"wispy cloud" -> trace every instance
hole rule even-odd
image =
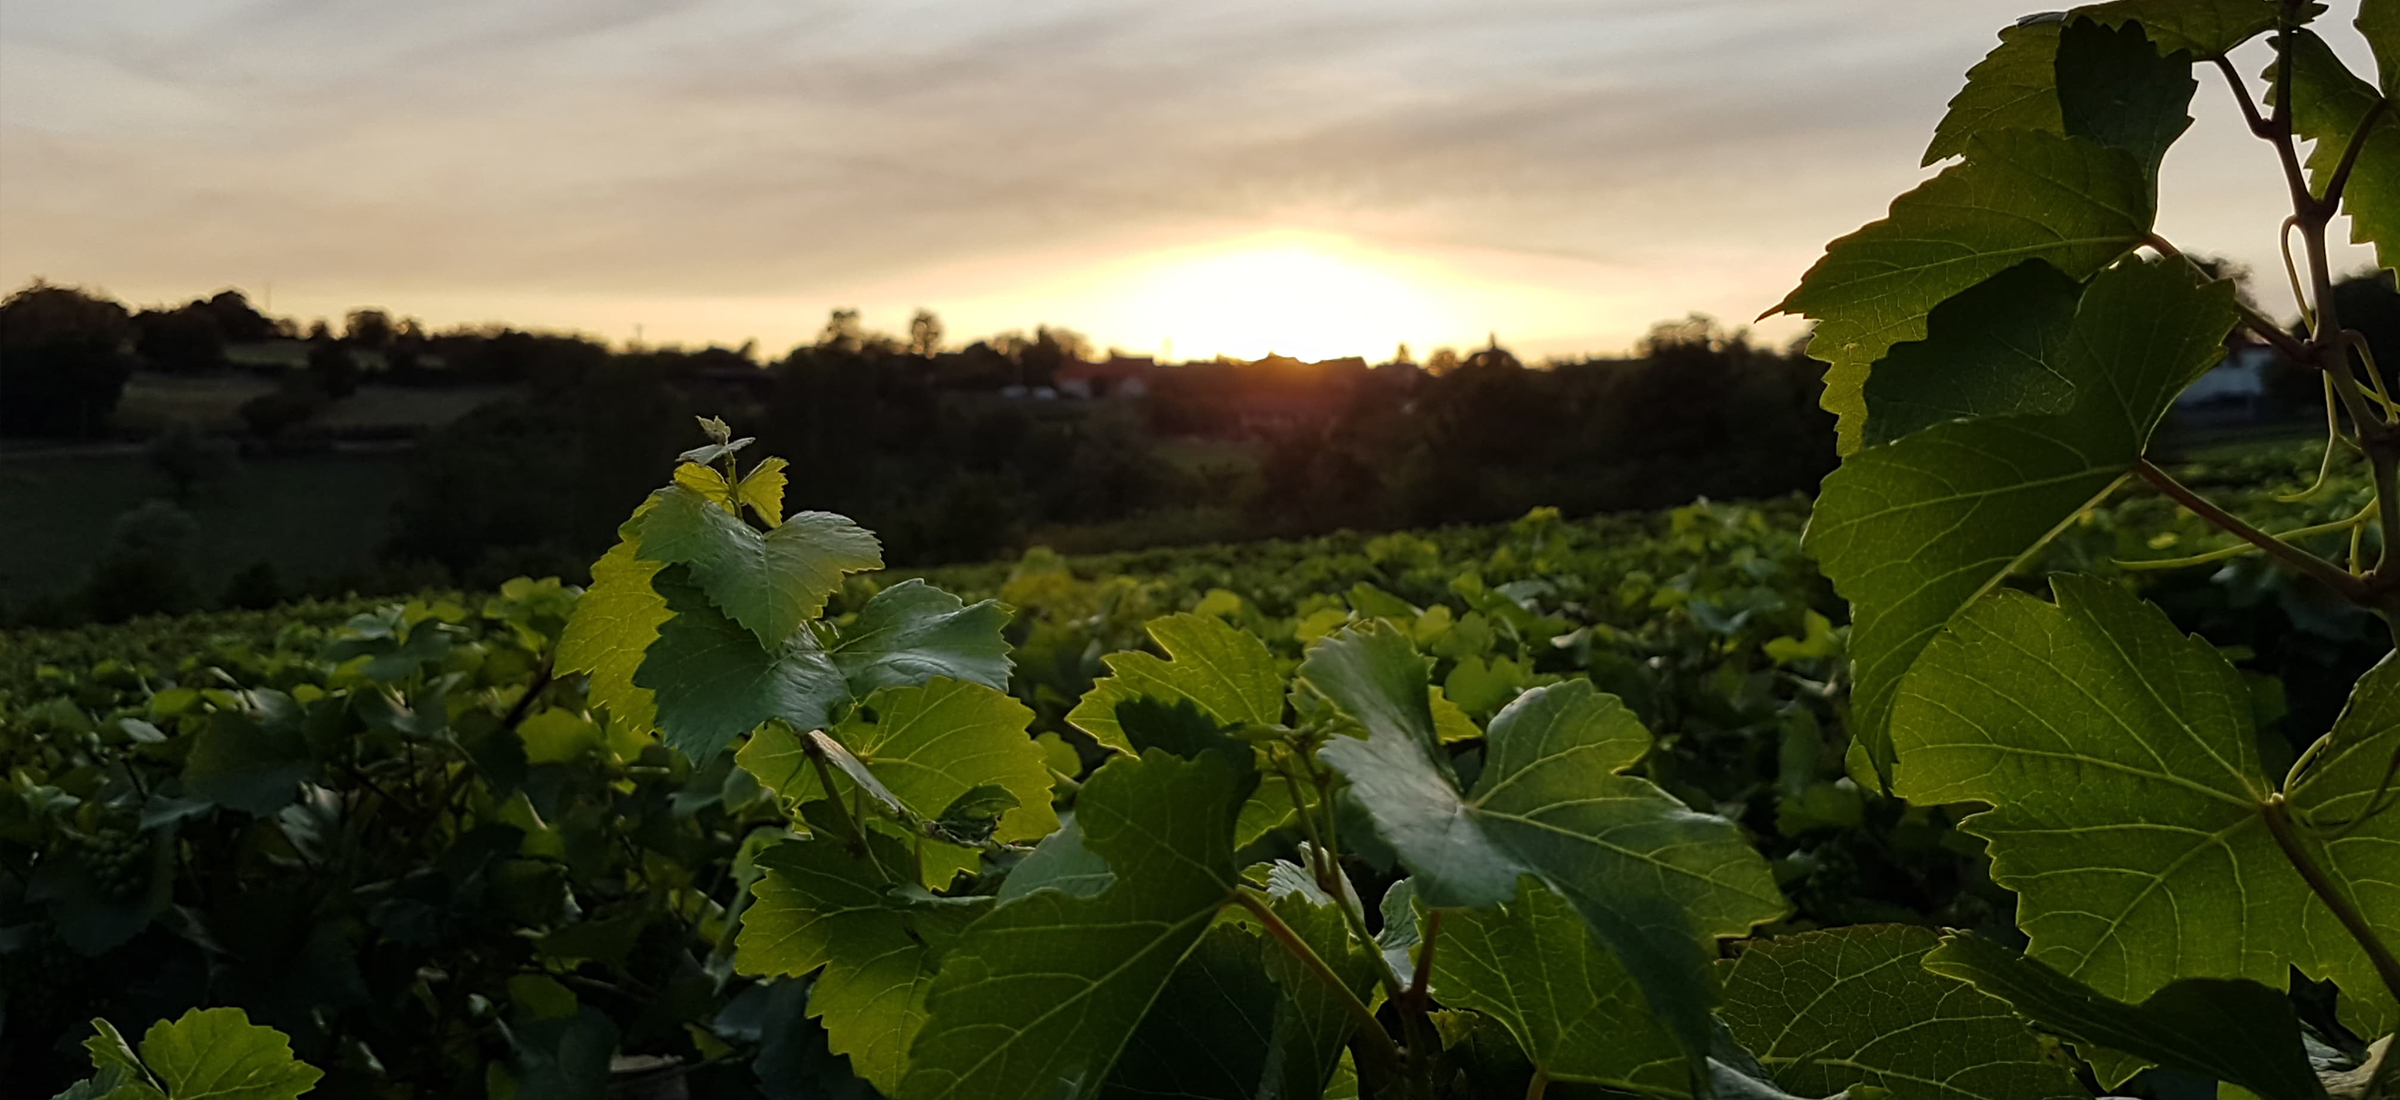
[[[541,0],[521,2],[88,2],[12,7],[0,25],[0,277],[89,280],[141,299],[275,281],[281,308],[324,311],[371,299],[447,321],[493,315],[618,332],[632,319],[680,339],[798,338],[833,303],[947,308],[955,331],[1060,319],[1145,347],[1163,334],[1107,332],[1106,301],[1042,300],[1141,250],[1272,228],[1332,234],[1449,277],[1483,324],[1555,346],[1622,344],[1648,319],[1701,309],[1744,318],[1772,300],[1826,239],[1869,218],[1918,175],[1914,156],[1959,77],[2024,0],[1959,0],[1898,11],[1882,0],[1528,0],[1269,3]],[[2190,210],[2246,210],[2206,171]]]

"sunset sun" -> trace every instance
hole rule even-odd
[[[1123,307],[1125,330],[1159,332],[1179,357],[1201,358],[1220,354],[1254,358],[1272,352],[1310,360],[1349,355],[1383,356],[1398,335],[1446,329],[1441,302],[1398,264],[1377,261],[1334,242],[1275,237],[1171,254],[1159,258],[1129,281]]]

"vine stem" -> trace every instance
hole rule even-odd
[[[829,765],[822,750],[804,736],[802,743],[827,795],[827,801],[849,835],[854,852],[864,858],[880,877],[889,882],[892,878],[876,858],[864,832],[857,819],[842,803]]]
[[[1530,1079],[1526,1093],[1526,1100],[1543,1100],[1549,1080],[1546,1068],[1537,1066]]]
[[[2339,566],[2297,547],[2288,544],[2240,519],[2178,481],[2146,457],[2136,461],[2135,471],[2165,495],[2219,528],[2244,539],[2279,561],[2319,581],[2353,602],[2365,604],[2371,595],[2366,584]]]
[[[2269,796],[2259,807],[2271,835],[2311,889],[2362,948],[2382,981],[2395,998],[2400,998],[2400,963],[2348,897],[2343,895],[2306,849],[2291,819],[2287,802],[2280,791]]]
[[[1264,903],[1248,891],[1236,889],[1229,900],[1249,912],[1282,947],[1319,979],[1336,997],[1354,1020],[1361,1036],[1389,1073],[1395,1073],[1407,1058],[1373,1013],[1324,960]]]

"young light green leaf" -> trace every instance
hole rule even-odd
[[[1889,713],[1900,678],[1942,626],[2020,566],[2078,514],[2108,494],[2135,467],[2156,424],[2177,394],[2224,355],[2224,337],[2236,320],[2231,283],[2196,284],[2182,265],[2133,261],[2095,278],[2081,298],[2057,371],[2077,388],[2074,406],[2066,413],[1946,423],[1852,456],[1823,484],[1804,543],[1854,608],[1850,650],[1855,662],[1851,732],[1880,773],[1890,768]]]
[[[2351,74],[2331,48],[2313,32],[2301,31],[2292,35],[2292,122],[2295,135],[2313,142],[2306,164],[2312,190],[2322,196],[2366,116],[2386,102],[2376,87]],[[2352,243],[2373,246],[2383,267],[2400,270],[2400,112],[2383,105],[2375,125],[2367,133],[2343,192],[2342,209],[2351,219]]]
[[[1866,440],[1869,445],[1885,444],[1945,421],[2012,415],[2065,413],[2071,407],[2076,389],[2061,372],[2081,288],[2049,264],[2036,260],[2017,265],[1943,302],[1929,315],[1927,339],[1895,345],[1866,381]]]
[[[55,1100],[168,1100],[156,1081],[143,1066],[131,1046],[119,1031],[104,1018],[93,1018],[94,1033],[83,1041],[95,1071],[93,1076],[60,1094]]]
[[[2277,795],[2261,766],[2244,682],[2207,642],[2181,634],[2163,613],[2107,581],[2063,575],[2054,581],[2055,605],[2021,593],[2001,592],[1979,601],[1928,649],[1902,685],[1892,724],[1900,758],[1895,789],[1915,804],[1983,802],[1994,808],[1962,821],[1961,829],[1990,841],[1993,880],[2019,893],[2018,923],[2031,939],[2031,956],[2115,999],[2141,999],[2181,978],[2241,978],[2281,986],[2291,967],[2335,981],[2388,1017],[2391,1003],[2361,950],[2307,887],[2270,833],[2261,808]],[[2349,747],[2288,796],[2300,820],[2351,815],[2368,803],[2400,735],[2378,677],[2333,736]],[[2334,848],[2317,841],[2318,859],[2365,904],[2391,899],[2400,823],[2376,819]],[[2400,935],[2400,905],[2365,911],[2383,936]]]
[[[1690,1095],[1691,1075],[1682,1047],[1651,1015],[1646,999],[1623,964],[1595,939],[1588,924],[1567,901],[1531,875],[1520,878],[1515,899],[1503,906],[1444,912],[1429,988],[1441,1004],[1483,1013],[1503,1024],[1535,1067],[1551,1079],[1602,1085],[1627,1092],[1680,1098]]]
[[[1970,136],[1977,133],[2011,129],[2062,133],[2063,128],[2054,74],[2063,19],[2026,20],[2000,31],[2001,44],[1967,72],[1967,84],[1951,101],[1921,161],[1925,166],[1965,153]]]
[[[2308,1058],[2290,999],[2280,991],[2247,980],[2185,979],[2170,983],[2138,1005],[2110,998],[2036,960],[1971,934],[1952,934],[1923,959],[1926,971],[1963,982],[2006,1004],[2037,1027],[2075,1043],[2122,1052],[2168,1067],[2238,1085],[2265,1100],[2323,1100],[2324,1094]]]
[[[1139,652],[1114,653],[1103,658],[1112,675],[1099,680],[1068,715],[1068,721],[1108,747],[1127,752],[1135,751],[1117,720],[1117,707],[1125,701],[1147,697],[1171,704],[1187,699],[1220,725],[1278,724],[1283,712],[1283,683],[1271,654],[1260,640],[1215,618],[1182,613],[1149,621],[1145,628],[1170,659]]]
[[[873,536],[841,516],[817,512],[797,513],[762,535],[718,502],[678,484],[659,491],[656,504],[642,524],[636,552],[648,560],[686,566],[690,580],[726,617],[750,630],[767,650],[783,646],[804,623],[817,616],[846,573],[881,568],[880,548]]]
[[[1302,677],[1368,727],[1368,738],[1334,738],[1319,754],[1350,781],[1346,796],[1364,813],[1379,840],[1410,868],[1418,896],[1431,907],[1484,906],[1512,901],[1520,874],[1534,873],[1565,897],[1639,982],[1654,1012],[1683,1045],[1696,1070],[1708,1050],[1713,982],[1709,964],[1717,937],[1739,935],[1788,911],[1765,863],[1730,822],[1691,810],[1647,781],[1622,774],[1648,752],[1651,736],[1621,703],[1580,679],[1527,691],[1495,717],[1486,736],[1488,760],[1472,792],[1461,793],[1425,727],[1417,727],[1408,700],[1423,700],[1421,663],[1411,650],[1371,638],[1389,627],[1370,623],[1329,637],[1311,651],[1311,664],[1330,646],[1356,651],[1329,666],[1345,673],[1322,682]],[[1370,675],[1355,674],[1359,661],[1378,652],[1395,667]],[[1414,689],[1402,673],[1420,669]]]
[[[881,688],[834,730],[832,735],[864,764],[891,794],[921,815],[936,813],[976,787],[995,783],[1017,798],[1017,805],[1003,814],[992,838],[1006,843],[1045,836],[1059,828],[1049,795],[1051,782],[1042,752],[1025,730],[1034,714],[1010,695],[985,685],[937,677],[920,686]],[[939,863],[929,848],[926,871],[933,887],[947,884],[955,867]]]
[[[674,616],[652,584],[664,565],[639,556],[640,524],[657,499],[654,494],[619,530],[621,540],[592,565],[593,585],[578,599],[556,650],[555,665],[560,673],[588,673],[590,701],[606,709],[612,722],[630,732],[647,736],[656,729],[656,702],[650,691],[633,683],[647,651],[659,636],[659,628]]]
[[[827,649],[860,699],[880,688],[920,684],[938,675],[1006,690],[1011,667],[1010,648],[1002,634],[1009,612],[990,599],[966,607],[958,597],[915,578],[887,588],[875,595]]]
[[[772,718],[783,718],[799,730],[827,726],[835,709],[851,700],[847,685],[828,657],[805,630],[772,650],[762,647],[756,635],[719,612],[697,588],[685,582],[682,567],[669,567],[650,581],[672,615],[662,624],[631,679],[635,687],[648,691],[654,700],[657,727],[663,741],[696,761],[708,761],[727,744]]]
[[[148,1030],[141,1045],[142,1061],[163,1087],[169,1100],[292,1100],[312,1090],[324,1074],[317,1068],[295,1059],[287,1037],[275,1029],[250,1023],[246,1013],[236,1008],[191,1009],[173,1023],[161,1019]]]
[[[1792,293],[1770,312],[1801,314],[1818,321],[1808,353],[1829,363],[1823,405],[1840,416],[1839,450],[1855,452],[1864,439],[1864,385],[1870,369],[1895,344],[1925,337],[1929,311],[1951,296],[2028,259],[2044,259],[2073,279],[2084,279],[2128,253],[2149,234],[2154,216],[2153,188],[2139,161],[2125,151],[2039,131],[2003,130],[1970,136],[1964,160],[1894,201],[1889,217],[1833,242]]]
[[[1097,771],[1079,793],[1077,818],[1089,849],[1108,862],[1115,879],[1107,890],[1089,898],[1041,889],[997,907],[966,930],[945,960],[927,1001],[931,1014],[910,1051],[911,1067],[897,1094],[900,1100],[1064,1100],[1097,1095],[1124,1044],[1240,883],[1230,842],[1234,818],[1252,779],[1218,752],[1187,761],[1155,750],[1140,757],[1118,757]]]
[[[1864,1085],[1886,1090],[1894,1100],[2081,1100],[2087,1093],[2061,1065],[2047,1058],[2040,1044],[2004,1003],[1954,979],[1927,972],[1921,963],[1938,942],[1934,932],[1909,925],[1874,925],[1819,931],[1751,943],[1726,969],[1723,1016],[1735,1040],[1751,1052],[1779,1086],[1798,1095],[1816,1096]]]
[[[823,1020],[833,1052],[849,1056],[853,1069],[887,1094],[897,1090],[906,1071],[908,1047],[925,1020],[925,999],[944,952],[971,921],[988,907],[989,899],[911,900],[893,891],[876,867],[906,868],[909,856],[900,842],[876,834],[869,841],[879,849],[877,864],[853,857],[832,832],[810,841],[784,841],[757,857],[764,874],[751,888],[755,902],[744,911],[736,959],[745,973],[800,977],[823,968],[810,993],[808,1013]]]

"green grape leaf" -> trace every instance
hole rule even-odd
[[[750,888],[755,900],[743,913],[736,958],[743,972],[799,978],[822,968],[809,996],[808,1013],[823,1020],[832,1052],[848,1056],[855,1071],[888,1095],[897,1090],[907,1070],[909,1045],[925,1021],[925,999],[944,953],[971,921],[989,907],[989,899],[910,899],[895,891],[877,868],[907,867],[908,853],[895,839],[871,834],[877,862],[853,857],[835,831],[825,831],[814,841],[785,841],[759,854],[757,862],[764,874]]]
[[[2295,135],[2313,142],[2306,164],[2313,193],[2323,195],[2363,120],[2385,100],[2375,87],[2351,74],[2330,47],[2313,32],[2301,31],[2293,34],[2292,122]],[[2353,243],[2375,247],[2381,265],[2400,272],[2400,112],[2386,105],[2370,131],[2345,186],[2341,209],[2350,216]]]
[[[656,702],[651,692],[633,683],[646,653],[673,614],[652,584],[663,565],[639,555],[639,527],[658,499],[654,493],[619,529],[620,540],[592,566],[593,583],[575,603],[574,611],[561,635],[554,661],[559,673],[586,672],[590,701],[607,710],[614,725],[631,733],[647,736],[656,729]]]
[[[2076,280],[2088,277],[2128,253],[2149,235],[2154,215],[2154,188],[2138,160],[2125,151],[2039,131],[2005,130],[1971,135],[1964,160],[1892,202],[1890,215],[1832,243],[1791,294],[1769,312],[1803,315],[1818,321],[1808,353],[1829,363],[1823,405],[1840,416],[1838,447],[1846,455],[1862,444],[1866,411],[1863,390],[1870,367],[1897,343],[1925,338],[1929,311],[1951,296],[2028,259],[2043,259]]]
[[[2000,31],[2000,44],[1968,72],[1966,86],[1952,99],[1920,163],[1927,166],[1966,153],[1969,137],[1976,133],[2008,129],[2063,133],[2055,73],[2063,19],[2027,20]]]
[[[2387,945],[2400,943],[2400,809],[2396,809],[2395,767],[2400,765],[2400,660],[2389,654],[2358,681],[2344,709],[2307,768],[2290,778],[2285,793],[2310,845],[2334,885]],[[2336,953],[2358,964],[2342,968],[2328,961],[2329,972],[2342,985],[2345,1022],[2364,1035],[2388,1034],[2400,1028],[2400,1005],[2358,955]],[[2312,909],[2308,915],[2311,942],[2347,945],[2322,911]]]
[[[2197,85],[2188,53],[2156,49],[2139,24],[2128,23],[2113,27],[2085,18],[2071,19],[2060,40],[2055,64],[2063,134],[2131,152],[2154,179],[2169,147],[2187,130],[2193,120],[2188,113]]]
[[[2072,15],[2115,27],[2138,22],[2161,53],[2184,52],[2201,61],[2223,56],[2242,43],[2276,28],[2278,5],[2262,0],[2116,0],[2073,8]],[[2322,3],[2301,4],[2295,16],[2303,23],[2326,10]]]
[[[821,611],[846,574],[882,567],[880,548],[873,536],[844,517],[822,512],[796,513],[762,535],[721,503],[679,484],[661,490],[641,529],[636,551],[645,559],[686,566],[690,579],[725,616],[753,632],[762,648],[779,648]]]
[[[779,456],[772,456],[762,460],[741,478],[738,488],[738,499],[758,514],[771,528],[783,523],[783,500],[788,480],[786,460]]]
[[[1151,620],[1145,627],[1169,659],[1142,652],[1119,652],[1102,658],[1112,675],[1097,681],[1066,718],[1107,747],[1128,752],[1134,751],[1116,717],[1120,703],[1147,696],[1170,704],[1188,699],[1221,725],[1276,725],[1283,716],[1284,685],[1272,655],[1260,640],[1217,619],[1184,613]]]
[[[1367,726],[1367,738],[1337,737],[1320,750],[1321,759],[1350,780],[1345,796],[1363,813],[1375,836],[1409,868],[1418,898],[1434,908],[1503,904],[1516,898],[1518,876],[1532,872],[1574,904],[1602,942],[1627,964],[1652,1008],[1698,1066],[1709,1045],[1715,938],[1742,935],[1788,910],[1766,864],[1729,821],[1693,812],[1646,780],[1622,774],[1648,751],[1652,738],[1621,702],[1579,679],[1526,691],[1493,719],[1486,736],[1487,760],[1472,792],[1461,793],[1426,721],[1417,723],[1424,700],[1422,661],[1405,645],[1376,637],[1390,628],[1370,623],[1329,637],[1311,648],[1300,677]],[[1369,673],[1360,666],[1372,657],[1392,666]]]
[[[2180,978],[2243,978],[2280,987],[2292,966],[2339,984],[2385,1019],[2393,1007],[2363,952],[2309,890],[2272,835],[2261,807],[2285,797],[2298,821],[2332,823],[2367,808],[2400,741],[2400,709],[2390,663],[2369,676],[2307,780],[2279,797],[2262,768],[2245,687],[2238,674],[2206,641],[2181,634],[2162,612],[2108,581],[2064,574],[2054,579],[2055,605],[2018,592],[1999,592],[1978,602],[1927,650],[1902,685],[1892,724],[1900,758],[1895,790],[1914,804],[1983,802],[1994,808],[1963,820],[1962,830],[1989,840],[1992,880],[2019,893],[2018,924],[2030,936],[2030,955],[2113,999],[2142,999]],[[2332,844],[2304,830],[2302,842],[2387,940],[2400,936],[2393,853],[2400,850],[2400,815],[2384,815]]]
[[[1405,976],[1413,980],[1415,950],[1422,944],[1422,927],[1415,907],[1416,895],[1413,880],[1402,879],[1386,889],[1378,907],[1382,925],[1377,934],[1377,945],[1387,968],[1396,977]]]
[[[2000,273],[1936,306],[1929,317],[1927,339],[1895,345],[1866,381],[1866,443],[1885,444],[1944,421],[2022,414],[2058,414],[2071,409],[2075,388],[2060,371],[2081,288],[2044,261],[2029,261]]]
[[[2362,0],[2354,24],[2369,45],[2377,61],[2381,91],[2387,99],[2400,100],[2400,3],[2393,0]]]
[[[1021,861],[1014,866],[1003,880],[997,895],[999,903],[1006,904],[1040,889],[1053,889],[1073,897],[1088,897],[1105,892],[1115,879],[1107,861],[1086,846],[1079,824],[1070,816],[1058,831],[1045,838]]]
[[[1126,1045],[1101,1095],[1109,1098],[1174,1097],[1244,1100],[1263,1096],[1305,1098],[1319,1097],[1350,1035],[1352,1020],[1339,1000],[1285,949],[1241,924],[1220,921],[1185,960]],[[1308,883],[1305,889],[1272,888],[1271,907],[1363,1000],[1376,982],[1376,958],[1349,939],[1346,924],[1329,897]],[[1277,875],[1279,884],[1289,883],[1291,876]]]
[[[1089,849],[1107,862],[1115,879],[1106,891],[1086,898],[1040,889],[999,906],[970,927],[946,957],[928,998],[930,1016],[914,1043],[899,1100],[943,1100],[960,1096],[994,1100],[1060,1100],[1097,1095],[1121,1049],[1239,885],[1230,840],[1235,816],[1253,778],[1224,755],[1210,752],[1190,761],[1156,751],[1109,761],[1084,785],[1077,802],[1077,820]]]
[[[663,623],[631,680],[635,686],[650,693],[655,703],[657,727],[663,741],[697,762],[707,762],[735,738],[750,732],[771,718],[782,718],[801,730],[829,725],[833,711],[850,700],[847,684],[811,634],[803,630],[773,650],[763,648],[754,634],[718,611],[698,588],[684,582],[681,567],[669,567],[650,582],[673,616]]]
[[[95,1033],[83,1041],[95,1071],[93,1076],[61,1093],[53,1100],[167,1100],[122,1034],[104,1018],[94,1018],[91,1022]]]
[[[267,816],[290,804],[298,795],[298,783],[316,773],[316,760],[303,730],[300,710],[290,697],[279,692],[245,692],[246,710],[221,710],[211,715],[193,738],[182,774],[186,792],[209,801],[259,816]]]
[[[294,1058],[287,1036],[275,1029],[250,1023],[247,1014],[238,1008],[191,1009],[174,1022],[158,1021],[147,1031],[141,1045],[142,1062],[164,1088],[168,1100],[292,1100],[312,1090],[323,1075],[320,1070]]]
[[[1925,970],[1966,983],[2008,1005],[2036,1027],[2078,1044],[2126,1053],[2168,1067],[2239,1085],[2265,1100],[2323,1100],[2325,1094],[2310,1063],[2291,1001],[2283,992],[2247,980],[2185,979],[2168,984],[2137,1005],[2105,996],[2034,959],[1973,935],[1953,933],[1924,958]]]
[[[1879,925],[1826,930],[1752,943],[1725,968],[1724,1018],[1734,1039],[1753,1054],[1779,1087],[1799,1095],[1823,1095],[1863,1084],[1886,1090],[1896,1100],[2079,1100],[2088,1095],[2064,1067],[2046,1057],[2038,1040],[2004,1003],[1952,978],[1926,972],[1922,960],[1938,943],[1934,932],[1913,926]]]
[[[2025,562],[2077,515],[2107,495],[2134,468],[2155,425],[2178,393],[2225,354],[2223,339],[2235,321],[2232,283],[2197,284],[2181,265],[2134,261],[2106,271],[2086,287],[2057,370],[2077,388],[2070,411],[1942,424],[1850,457],[1824,484],[1803,543],[1854,608],[1849,650],[1855,662],[1851,728],[1855,742],[1887,778],[1891,765],[1890,711],[1901,676],[1942,626]]]
[[[833,736],[856,757],[890,794],[920,815],[940,810],[977,787],[994,783],[1016,798],[1018,804],[1001,815],[992,839],[1006,843],[1046,836],[1059,827],[1050,799],[1051,779],[1041,750],[1026,731],[1034,713],[1012,696],[981,684],[936,677],[920,686],[883,688],[833,730]],[[929,886],[947,886],[950,876],[927,851]]]
[[[879,688],[920,684],[938,675],[1006,690],[1011,669],[1010,648],[1002,633],[1010,615],[991,599],[967,606],[957,597],[914,578],[877,593],[827,649],[857,698],[864,698]]]
[[[1594,938],[1589,926],[1567,901],[1531,875],[1520,878],[1515,898],[1505,906],[1444,912],[1428,988],[1441,1004],[1483,1013],[1503,1025],[1535,1067],[1554,1080],[1598,1084],[1630,1092],[1670,1096],[1688,1096],[1691,1076],[1682,1047],[1651,1015],[1644,996],[1623,964]]]

